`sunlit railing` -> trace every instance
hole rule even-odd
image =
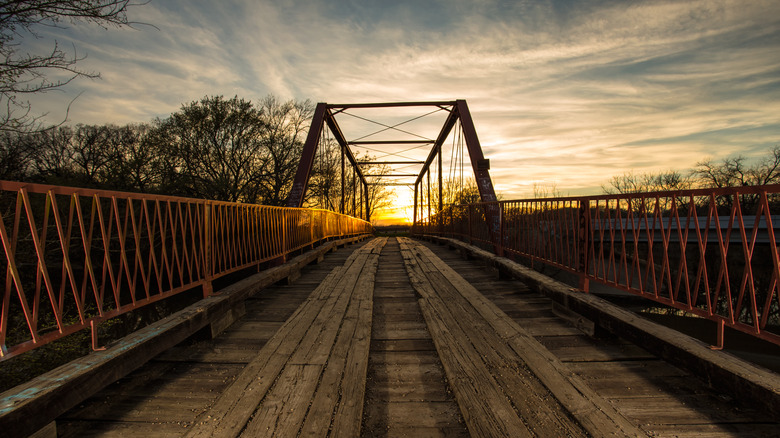
[[[720,343],[724,325],[780,345],[780,292],[777,235],[780,225],[780,185],[764,186],[559,198],[517,200],[478,204],[450,206],[413,229],[415,233],[439,235],[460,239],[511,258],[550,265],[580,275],[580,288],[587,291],[589,281],[605,284],[717,322]],[[498,233],[490,232],[485,211],[495,212],[497,205],[501,219],[489,222],[500,228]]]
[[[5,359],[93,325],[98,322],[185,291],[200,287],[205,297],[212,293],[211,281],[228,274],[285,257],[289,254],[328,238],[371,233],[372,226],[363,220],[323,210],[287,208],[130,193],[93,190],[0,181],[0,240],[2,244],[0,283],[3,292],[0,313],[0,356]]]

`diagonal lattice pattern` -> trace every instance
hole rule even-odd
[[[371,232],[371,225],[365,221],[323,210],[275,207],[171,197],[17,183],[1,181],[0,186],[0,238],[3,250],[0,254],[2,298],[0,313],[0,345],[3,359],[24,352],[102,321],[185,291],[201,287],[205,297],[211,293],[211,283],[214,279],[277,259],[327,238]]]
[[[446,235],[475,243],[509,257],[550,265],[580,275],[582,288],[587,290],[588,281],[598,282],[716,322],[780,345],[780,272],[776,234],[780,226],[780,185],[578,197],[520,200],[451,206],[421,225],[417,232]],[[496,241],[486,219],[486,211],[500,208],[500,241]]]

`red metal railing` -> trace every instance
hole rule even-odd
[[[214,279],[279,258],[324,239],[372,232],[372,226],[363,220],[322,210],[287,208],[130,193],[105,191],[0,181],[0,264],[5,266],[0,275],[0,285],[3,291],[0,312],[0,357],[6,359],[110,318],[193,288],[201,287],[205,297],[212,292],[211,284]]]
[[[776,234],[780,227],[780,185],[732,188],[505,201],[490,203],[450,206],[415,227],[414,232],[452,237],[469,242],[508,257],[547,264],[580,275],[580,289],[587,291],[589,281],[595,281],[717,322],[721,346],[724,325],[780,345],[780,272]],[[485,210],[500,207],[499,230],[489,230]],[[494,239],[492,231],[498,231],[501,239]]]

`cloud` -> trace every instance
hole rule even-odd
[[[209,94],[239,95],[253,100],[272,92],[280,97],[345,102],[467,99],[497,185],[507,197],[530,196],[534,181],[554,181],[559,189],[596,192],[609,176],[633,169],[640,172],[690,167],[705,156],[721,157],[746,151],[755,155],[780,141],[780,5],[775,1],[699,0],[695,1],[528,1],[520,2],[474,1],[389,2],[379,1],[187,1],[159,0],[131,10],[131,18],[159,28],[107,29],[79,25],[65,31],[47,30],[47,36],[69,41],[89,56],[79,65],[102,74],[101,81],[77,81],[62,92],[36,97],[33,108],[48,108],[56,121],[74,95],[81,93],[69,116],[74,123],[142,122],[169,114],[182,104]],[[433,120],[419,129],[437,128]]]

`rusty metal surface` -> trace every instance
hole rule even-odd
[[[550,265],[580,275],[580,288],[587,291],[588,282],[598,282],[716,322],[780,345],[780,262],[778,258],[777,233],[780,229],[780,185],[763,186],[558,198],[516,200],[446,207],[428,221],[416,223],[415,232],[458,238],[511,258]],[[486,219],[494,209],[500,211],[499,225],[492,224]],[[496,245],[492,235],[494,226],[500,227],[500,244]]]
[[[0,252],[2,299],[0,311],[0,358],[6,359],[116,316],[187,290],[201,287],[205,297],[212,293],[211,284],[214,279],[276,259],[325,239],[371,232],[371,225],[359,219],[323,210],[275,207],[164,196],[94,190],[0,181]]]

